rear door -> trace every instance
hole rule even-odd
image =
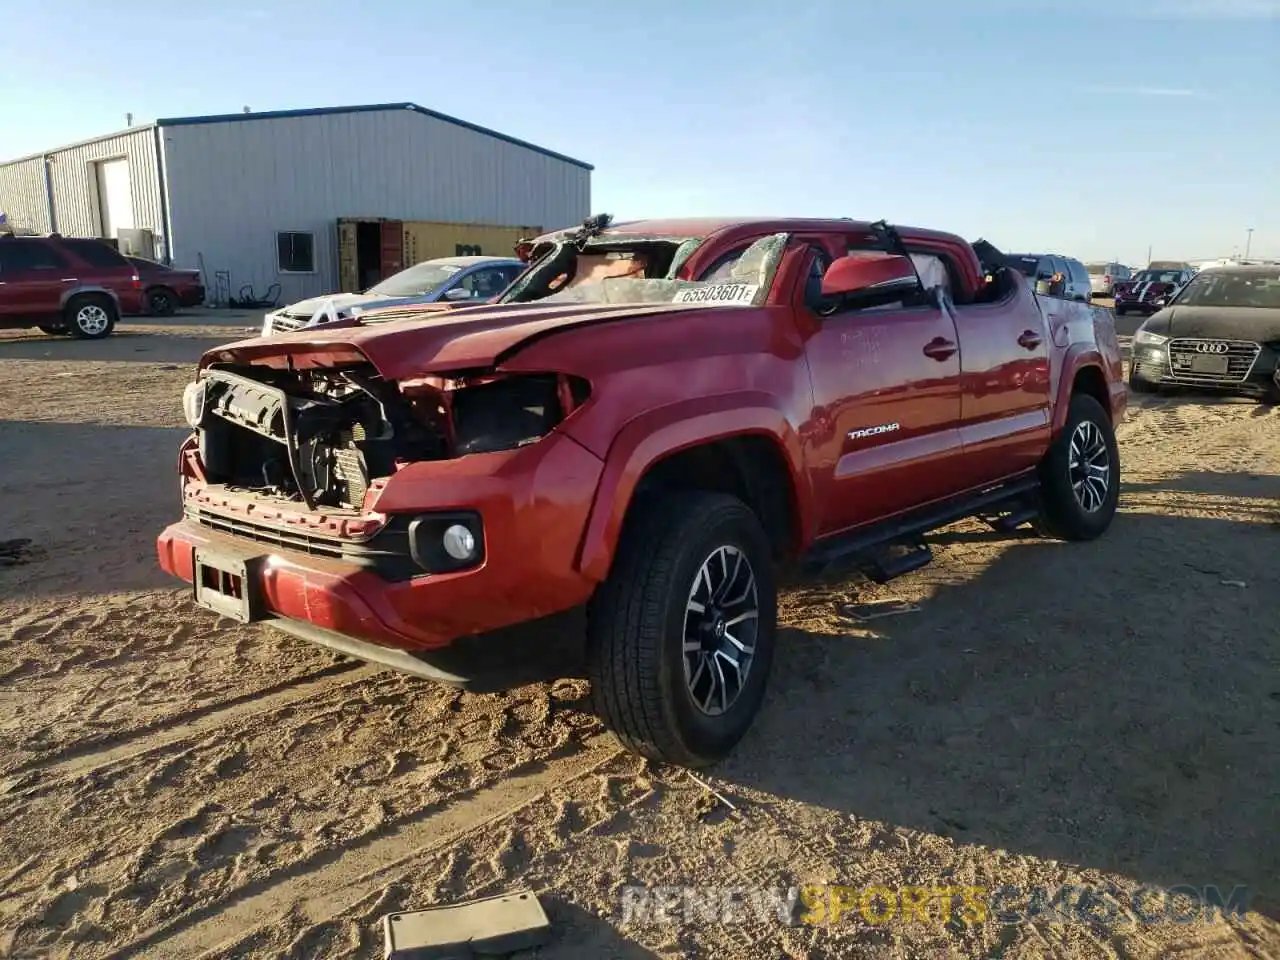
[[[1070,305],[1059,297],[1028,297],[1016,294],[996,303],[956,305],[954,310],[960,345],[961,368],[962,437],[965,450],[963,468],[956,472],[957,487],[972,487],[1008,478],[1035,466],[1049,441],[1051,380],[1049,355],[1052,327],[1065,321],[1063,315]]]
[[[17,320],[25,318],[56,318],[61,312],[61,290],[74,284],[69,263],[52,245],[42,239],[0,239],[0,299],[0,310],[6,318]]]

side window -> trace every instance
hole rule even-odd
[[[829,315],[838,307],[837,298],[824,297],[822,293],[822,280],[832,261],[826,251],[817,247],[812,247],[804,291],[804,304],[811,311],[821,316]]]
[[[44,242],[25,240],[0,240],[0,269],[10,273],[29,270],[58,270],[67,266],[66,261],[50,246]]]
[[[500,268],[489,268],[476,271],[466,276],[459,282],[458,286],[468,291],[473,299],[488,299],[502,292],[507,284],[505,272]]]
[[[706,282],[722,282],[728,279],[732,270],[745,253],[745,246],[724,254],[720,257],[696,279]]]
[[[96,240],[74,239],[64,239],[63,242],[72,254],[90,266],[100,268],[119,268],[132,265],[120,253],[104,243]]]
[[[1069,263],[1073,277],[1076,283],[1087,286],[1089,283],[1089,278],[1087,272],[1082,264],[1076,260],[1070,260]]]
[[[523,267],[513,265],[500,268],[503,278],[503,287],[509,286],[524,271]]]

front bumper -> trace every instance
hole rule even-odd
[[[1131,362],[1132,377],[1152,385],[1191,387],[1251,396],[1264,396],[1280,394],[1280,351],[1266,346],[1245,341],[1229,341],[1231,345],[1227,353],[1208,356],[1222,356],[1226,372],[1210,372],[1192,369],[1192,358],[1202,356],[1195,349],[1200,342],[1216,343],[1227,342],[1194,338],[1175,338],[1160,345],[1134,344]]]
[[[335,637],[411,653],[439,650],[461,637],[481,634],[570,609],[586,602],[596,584],[577,569],[578,552],[603,462],[565,435],[553,433],[539,443],[517,451],[411,464],[395,474],[372,508],[393,517],[465,510],[478,512],[483,522],[484,559],[478,566],[454,572],[388,579],[366,566],[313,552],[294,535],[293,542],[254,533],[254,522],[243,516],[235,520],[241,533],[230,534],[188,517],[161,532],[157,544],[160,567],[190,584],[195,578],[196,550],[248,560],[255,618],[287,628],[290,621],[316,628],[289,631],[321,643],[320,636]]]

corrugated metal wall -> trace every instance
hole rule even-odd
[[[43,157],[36,157],[0,165],[0,213],[4,213],[11,224],[44,233],[52,230],[49,222]]]
[[[22,218],[31,222],[23,224],[45,232],[55,229],[66,236],[95,237],[103,235],[98,203],[97,160],[128,159],[134,226],[152,230],[161,241],[165,233],[163,220],[159,174],[155,152],[153,127],[147,126],[48,152],[50,180],[52,184],[54,224],[50,224],[42,156],[0,166],[0,208],[12,219]],[[163,256],[163,246],[160,242],[156,253]]]
[[[165,234],[153,130],[150,126],[99,139],[52,153],[51,173],[54,199],[54,213],[59,233],[70,236],[94,237],[102,235],[95,162],[127,157],[129,164],[134,226],[152,230],[161,240]],[[158,241],[157,255],[163,255],[163,245]]]
[[[579,222],[590,213],[590,170],[449,122],[406,109],[166,126],[161,127],[176,264],[197,267],[200,254],[211,286],[217,270],[229,270],[232,296],[248,283],[261,296],[272,282],[282,284],[281,303],[338,290],[336,219],[343,217],[500,224],[542,224],[549,229]],[[315,234],[315,274],[279,274],[276,257],[276,231],[306,231]]]

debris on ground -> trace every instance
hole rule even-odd
[[[449,906],[433,907],[417,911],[393,913],[384,916],[385,960],[461,960],[468,957],[503,955],[544,945],[550,937],[550,923],[536,895],[526,890]]]
[[[903,598],[887,598],[880,600],[837,604],[838,615],[844,619],[862,622],[919,611],[921,608],[916,604]]]

